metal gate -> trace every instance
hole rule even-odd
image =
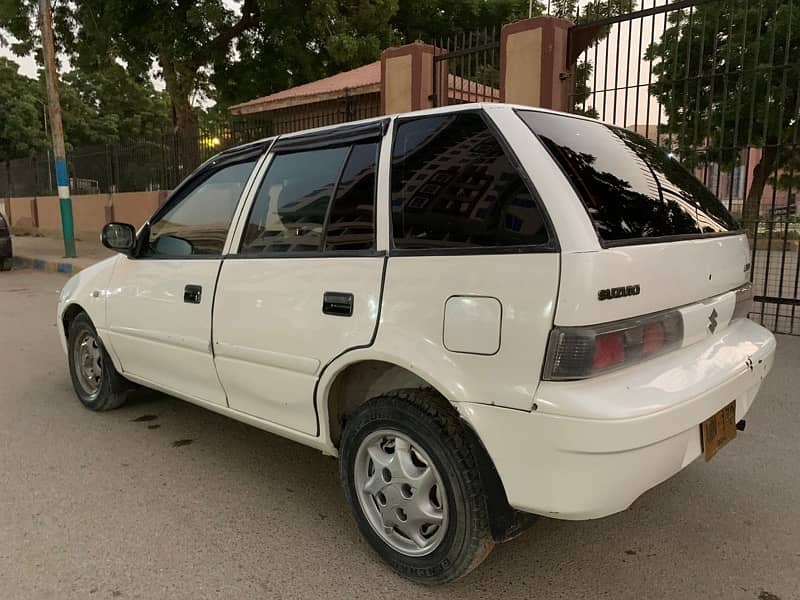
[[[486,29],[462,34],[440,40],[434,44],[433,69],[433,93],[431,98],[436,106],[443,106],[476,102],[500,102],[500,36],[496,29]]]
[[[639,132],[674,153],[731,210],[748,232],[752,246],[751,276],[755,302],[750,317],[779,333],[800,335],[800,217],[797,199],[800,182],[800,59],[800,2],[787,0],[642,0],[639,11],[577,25],[569,31],[568,58],[575,79],[569,109]]]

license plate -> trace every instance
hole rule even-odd
[[[701,440],[704,453],[705,461],[709,461],[721,448],[736,437],[735,406],[735,400],[724,407],[701,424]]]

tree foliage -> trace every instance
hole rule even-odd
[[[199,105],[205,97],[218,103],[216,114],[231,104],[285,89],[378,59],[382,48],[419,39],[430,41],[479,29],[498,30],[503,24],[528,16],[529,0],[239,0],[238,4],[225,0],[137,0],[84,0],[55,3],[53,13],[59,51],[69,58],[73,71],[64,76],[64,112],[69,141],[96,140],[111,141],[122,133],[143,135],[163,125],[165,109],[177,134],[189,141],[186,150],[197,146]],[[12,49],[22,54],[38,49],[36,0],[0,0],[0,24],[16,38]],[[617,14],[633,7],[633,0],[592,0],[577,17],[577,0],[553,0],[555,14],[569,18],[588,19]],[[577,68],[576,99],[586,93],[591,66],[584,64]],[[154,75],[164,80],[168,102],[149,85]],[[533,15],[544,12],[543,2],[534,1]],[[196,162],[197,157],[185,156],[187,163]]]
[[[62,110],[62,119],[67,147],[116,143],[124,139],[151,138],[169,127],[167,104],[163,94],[155,91],[150,82],[132,82],[122,66],[100,73],[68,72],[62,78],[60,86]],[[45,128],[46,96],[44,82],[24,76],[18,72],[18,64],[0,57],[0,160],[27,156],[45,150],[50,144]]]
[[[209,67],[208,81],[212,86],[212,98],[224,106],[269,94],[377,60],[382,49],[395,43],[397,37],[388,22],[397,9],[397,0],[299,0],[292,2],[281,0],[259,0],[259,21],[255,26],[242,33],[236,41],[236,51],[213,62]]]
[[[499,29],[503,24],[528,17],[529,0],[400,0],[396,13],[391,17],[391,25],[397,33],[399,43],[409,43],[418,39],[433,43],[441,39],[456,36],[485,28],[490,31]],[[533,4],[533,17],[544,13],[544,7],[540,0],[535,0]]]
[[[36,81],[18,74],[18,65],[0,56],[0,161],[21,156],[27,156],[46,147],[46,139],[44,135],[41,99]]]
[[[657,79],[652,92],[663,106],[667,120],[660,131],[669,136],[682,159],[692,165],[716,163],[728,171],[740,163],[744,149],[761,148],[761,158],[753,170],[750,186],[743,208],[743,221],[758,219],[762,194],[770,178],[779,170],[778,183],[784,186],[798,185],[794,173],[800,172],[800,150],[797,145],[800,114],[800,71],[797,60],[800,55],[800,8],[788,0],[769,0],[760,3],[724,0],[696,6],[690,15],[687,11],[675,11],[669,18],[669,25],[660,41],[647,48],[646,59],[656,60],[653,71]]]

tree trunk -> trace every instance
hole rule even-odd
[[[777,159],[777,148],[770,146],[764,148],[759,162],[754,169],[750,187],[743,205],[742,220],[743,224],[748,225],[758,221],[762,196],[768,180],[770,176],[775,168]]]
[[[179,71],[178,66],[166,54],[161,54],[158,59],[164,75],[166,89],[172,104],[174,132],[175,136],[174,144],[176,155],[176,163],[180,180],[192,172],[200,163],[201,159],[199,143],[199,130],[197,116],[189,100],[193,83],[193,77],[188,73]]]
[[[201,161],[199,142],[199,129],[197,116],[191,106],[187,97],[173,99],[174,120],[178,165],[181,178],[185,177],[195,169]]]

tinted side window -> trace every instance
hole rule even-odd
[[[241,250],[242,254],[256,255],[277,252],[320,251],[322,242],[324,222],[333,191],[349,151],[349,147],[339,147],[275,155],[261,184],[245,230]]]
[[[255,164],[254,160],[223,167],[213,172],[151,224],[149,241],[142,252],[142,256],[178,257],[194,255],[221,255],[231,221],[245,184]]]
[[[520,111],[520,116],[546,146],[576,188],[601,238],[610,241],[715,233],[737,229],[736,223],[720,202],[673,158],[662,149],[637,134],[597,122],[540,112]]]
[[[367,250],[375,248],[375,207],[377,164],[379,145],[373,142],[354,145],[337,188],[336,196],[331,209],[325,237],[325,251],[348,250]]]
[[[548,235],[543,215],[520,175],[511,163],[500,144],[478,113],[457,113],[448,115],[426,117],[399,123],[394,142],[391,179],[393,236],[395,247],[403,249],[457,249],[540,245],[548,242]]]

